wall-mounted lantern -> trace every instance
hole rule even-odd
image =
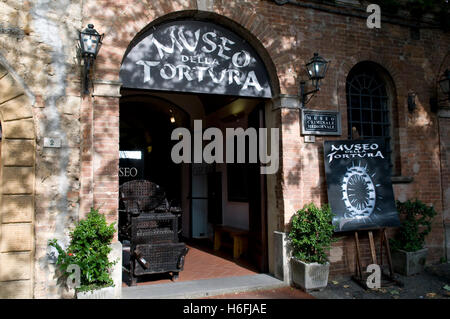
[[[301,97],[302,107],[304,107],[308,101],[306,99],[307,96],[316,92],[320,90],[320,82],[325,76],[328,66],[329,61],[327,61],[316,53],[315,52],[313,58],[305,65],[306,67],[307,73],[311,81],[313,86],[313,90],[306,92],[305,91],[306,82],[301,80],[300,85],[300,93]]]
[[[88,24],[88,27],[82,31],[79,32],[79,43],[81,52],[84,62],[84,93],[87,94],[89,93],[89,75],[100,48],[104,34],[99,34],[94,28],[93,24]]]
[[[433,111],[437,111],[439,107],[443,107],[443,105],[439,103],[443,102],[447,102],[450,101],[450,70],[446,69],[445,71],[438,81],[438,84],[444,96],[441,100],[437,97],[430,98],[430,104],[431,108]],[[438,96],[438,94],[435,95]]]

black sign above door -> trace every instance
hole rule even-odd
[[[217,94],[268,98],[272,97],[269,79],[264,63],[248,42],[229,30],[210,22],[190,20],[178,20],[165,23],[152,28],[129,50],[124,59],[120,71],[120,77],[123,87],[130,88],[185,92]]]
[[[333,222],[336,232],[363,229],[389,227],[396,227],[400,225],[398,214],[396,208],[390,175],[389,160],[386,150],[384,139],[375,139],[371,140],[354,140],[324,141],[324,157],[327,187],[328,191],[328,200],[334,215]]]

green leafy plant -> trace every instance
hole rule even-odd
[[[390,244],[393,250],[397,250],[399,249],[411,252],[417,251],[424,248],[425,238],[431,231],[431,222],[433,218],[437,213],[433,207],[425,204],[417,199],[413,201],[409,200],[405,202],[396,201],[396,205],[401,219],[401,225],[396,237],[390,240]]]
[[[49,245],[55,247],[59,254],[56,263],[62,274],[62,278],[66,278],[71,274],[67,272],[67,267],[72,264],[78,265],[81,271],[80,286],[76,291],[88,291],[104,287],[113,286],[113,281],[110,274],[110,269],[117,261],[110,262],[107,257],[111,250],[110,244],[111,244],[115,231],[114,223],[107,225],[105,216],[99,213],[98,209],[91,208],[86,218],[78,222],[75,228],[70,234],[71,242],[65,251],[58,243],[56,239],[49,240]]]
[[[316,262],[322,264],[326,263],[328,260],[327,252],[330,248],[333,241],[332,237],[334,228],[332,224],[332,219],[333,215],[329,206],[325,204],[322,208],[316,207],[315,203],[310,203],[295,213],[291,220],[291,225],[289,233],[290,244],[292,248],[293,256],[298,259],[308,263]]]

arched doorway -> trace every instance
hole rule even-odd
[[[189,17],[178,18],[149,26],[132,42],[125,55],[120,71],[121,87],[120,116],[121,128],[120,143],[121,151],[132,151],[133,147],[143,149],[142,166],[140,178],[156,180],[163,184],[169,199],[178,202],[183,212],[181,219],[182,231],[182,240],[206,249],[227,250],[226,242],[235,245],[233,232],[242,230],[243,242],[237,252],[234,245],[228,251],[234,259],[245,258],[248,266],[257,271],[265,273],[268,269],[266,199],[265,176],[260,174],[260,162],[248,163],[249,154],[244,150],[245,163],[227,163],[227,159],[211,163],[202,159],[203,149],[208,143],[203,134],[209,128],[217,129],[224,136],[223,145],[226,145],[226,133],[229,129],[246,131],[265,127],[264,112],[266,103],[272,96],[272,89],[267,69],[256,50],[242,37],[225,26],[208,19],[200,20]],[[185,127],[192,135],[192,160],[173,166],[170,149],[176,142],[169,137],[175,127]],[[132,121],[140,122],[145,119],[140,132],[140,137],[126,133],[125,127],[137,127]],[[226,227],[224,238],[217,247],[218,228]],[[126,139],[141,139],[139,147],[132,146]],[[244,135],[245,146],[249,147],[250,137]],[[196,148],[200,150],[200,161],[195,159]],[[233,150],[235,158],[240,156]]]

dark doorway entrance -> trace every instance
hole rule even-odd
[[[229,129],[264,128],[264,102],[272,98],[272,87],[265,63],[252,45],[258,40],[242,29],[233,31],[235,25],[222,17],[192,17],[189,12],[174,19],[169,18],[148,25],[129,46],[122,61],[119,77],[123,86],[122,93],[124,103],[134,93],[165,99],[169,103],[154,103],[150,108],[160,107],[158,112],[166,114],[166,118],[155,115],[153,121],[161,134],[148,133],[156,147],[155,137],[161,141],[160,153],[151,160],[145,159],[143,176],[154,179],[167,189],[168,194],[179,201],[182,208],[182,241],[190,241],[205,250],[214,249],[214,254],[228,253],[236,263],[243,258],[253,268],[264,273],[268,270],[266,200],[266,179],[260,173],[260,163],[241,163],[235,164],[218,161],[211,164],[197,162],[190,164],[172,165],[170,155],[174,141],[167,140],[169,126],[165,126],[171,105],[175,105],[188,115],[187,123],[182,125],[193,135],[196,120],[201,120],[203,132],[210,127],[222,134],[222,138],[227,138]],[[198,142],[202,149],[213,141],[201,138]],[[134,100],[137,104],[143,101]],[[134,116],[141,117],[137,112]]]
[[[136,179],[143,179],[150,180],[163,188],[169,200],[179,205],[181,200],[181,186],[179,182],[181,171],[181,167],[173,162],[170,157],[171,148],[175,143],[171,139],[171,133],[174,128],[184,125],[188,125],[189,119],[187,114],[172,104],[162,99],[146,96],[129,96],[122,101],[120,105],[120,159],[119,184]],[[173,121],[176,115],[177,120]]]
[[[216,127],[223,131],[224,139],[226,128],[257,128],[264,127],[264,99],[245,99],[229,96],[144,92],[136,90],[123,90],[120,108],[120,149],[121,153],[119,179],[120,184],[133,179],[145,179],[160,185],[167,194],[167,199],[175,205],[182,207],[180,241],[187,243],[191,249],[186,258],[186,263],[195,262],[189,257],[202,255],[202,260],[206,260],[205,254],[222,258],[229,268],[230,263],[253,272],[267,272],[267,236],[265,176],[260,174],[259,163],[253,164],[246,163],[235,166],[224,163],[206,164],[175,164],[171,158],[171,149],[178,142],[171,139],[172,131],[178,127],[188,128],[193,135],[193,119],[202,120],[204,130],[210,127]],[[236,259],[233,254],[233,238],[225,235],[222,247],[218,250],[214,250],[214,242],[215,228],[222,225],[238,229],[245,232],[248,243],[242,254]],[[215,258],[208,266],[215,265],[218,277],[225,274]],[[152,276],[141,279],[149,282],[164,279],[164,276]],[[192,272],[183,277],[183,270],[180,274],[180,280],[186,277],[195,278]],[[248,273],[237,268],[232,273]],[[204,146],[209,141],[202,141]],[[190,269],[188,264],[186,272]]]

